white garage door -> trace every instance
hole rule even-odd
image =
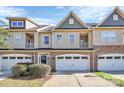
[[[56,57],[56,70],[60,70],[64,71],[65,69],[65,71],[72,70],[76,71],[77,70],[90,70],[90,60],[89,56],[85,55],[75,54],[67,54],[63,55],[60,55]]]
[[[2,55],[0,58],[1,69],[4,70],[11,70],[12,67],[18,63],[22,63],[29,62],[29,63],[32,62],[31,57],[32,56],[26,55],[22,54],[24,55],[20,54],[9,54],[7,55]]]
[[[124,54],[108,54],[104,55],[98,56],[98,70],[112,71],[115,70],[124,70]]]

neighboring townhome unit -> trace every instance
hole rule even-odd
[[[75,13],[71,12],[66,15],[56,26],[42,25],[40,25],[36,23],[28,18],[22,17],[8,17],[9,23],[9,28],[7,28],[7,31],[11,32],[12,34],[11,38],[7,39],[8,44],[11,46],[11,50],[3,48],[1,48],[0,53],[0,69],[3,70],[11,70],[12,67],[16,64],[22,62],[22,63],[29,62],[39,64],[47,64],[52,66],[53,70],[62,71],[69,71],[73,70],[74,71],[95,70],[124,70],[124,20],[124,16],[123,12],[118,8],[120,7],[116,7],[103,21],[98,24],[94,23],[86,23],[81,20]]]

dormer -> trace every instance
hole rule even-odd
[[[7,17],[7,18],[9,21],[9,28],[12,29],[28,29],[36,27],[39,27],[39,25],[33,21],[28,18],[24,17]]]

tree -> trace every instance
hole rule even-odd
[[[10,32],[9,32],[6,30],[2,28],[0,28],[0,48],[10,48],[10,45],[5,42],[5,40],[9,40],[10,36],[11,36]]]

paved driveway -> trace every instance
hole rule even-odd
[[[124,80],[124,71],[107,71],[106,73],[113,75],[113,76]]]
[[[98,76],[93,73],[89,72],[55,72],[52,78],[46,82],[43,86],[44,87],[116,87],[116,85]]]
[[[0,80],[4,80],[5,79],[11,75],[11,74],[10,70],[9,72],[7,71],[4,71],[0,72]]]

